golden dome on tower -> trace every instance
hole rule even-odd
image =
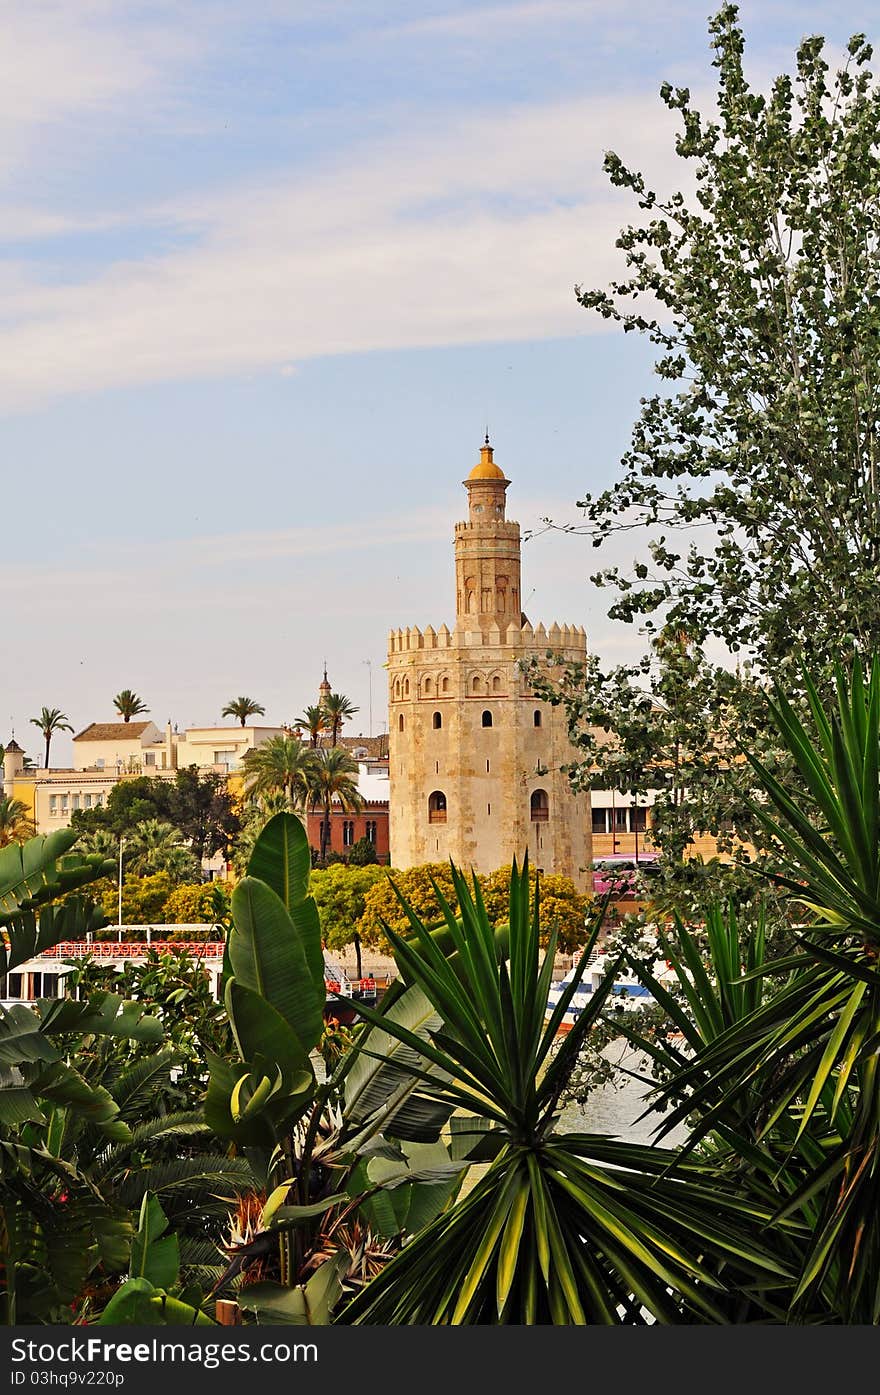
[[[499,480],[507,482],[503,471],[493,460],[493,449],[489,442],[488,432],[484,444],[481,448],[479,461],[473,468],[469,474],[466,482],[484,480]]]

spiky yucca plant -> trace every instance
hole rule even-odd
[[[456,1118],[457,1133],[473,1130],[472,1158],[489,1163],[471,1190],[415,1237],[350,1304],[340,1319],[347,1323],[414,1324],[726,1322],[721,1268],[732,1278],[762,1284],[784,1283],[785,1269],[757,1233],[772,1208],[737,1198],[695,1160],[668,1174],[677,1154],[663,1149],[638,1147],[591,1134],[559,1132],[559,1100],[583,1039],[600,1013],[613,979],[609,975],[554,1056],[550,1050],[599,933],[601,916],[595,917],[576,973],[549,1020],[545,1020],[555,949],[554,935],[541,957],[538,895],[530,907],[527,863],[511,872],[508,958],[501,955],[477,884],[454,872],[460,920],[437,890],[454,954],[447,955],[435,935],[409,910],[411,937],[405,939],[386,926],[402,976],[432,1001],[443,1024],[425,1040],[387,1021],[385,1031],[408,1044],[423,1062],[422,1090],[455,1105],[472,1123]]]

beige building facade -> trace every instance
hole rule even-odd
[[[563,710],[536,699],[523,667],[529,660],[545,658],[548,650],[574,663],[586,659],[586,638],[582,626],[531,625],[522,612],[520,525],[506,518],[507,478],[496,463],[487,437],[478,462],[464,482],[468,497],[468,518],[455,527],[456,616],[454,627],[397,629],[390,634],[388,647],[390,816],[391,862],[400,868],[451,858],[460,868],[488,872],[528,853],[531,863],[546,872],[568,875],[582,888],[589,888],[592,856],[589,794],[574,794],[562,767],[577,755],[570,744]]]

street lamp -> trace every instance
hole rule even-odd
[[[123,853],[125,842],[124,837],[120,837],[119,852],[118,893],[118,922],[119,938],[121,942],[122,913],[123,866]]]
[[[372,703],[372,662],[369,658],[362,661],[368,668],[369,694],[369,734],[372,738],[373,730]]]

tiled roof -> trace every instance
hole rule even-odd
[[[350,754],[356,750],[364,750],[371,759],[384,758],[388,753],[388,738],[386,734],[376,736],[340,736],[337,741],[337,746],[345,750]],[[318,745],[323,748],[331,746],[331,737],[327,734],[323,734]]]
[[[91,741],[133,740],[139,737],[152,724],[149,722],[120,722],[116,723],[93,723],[72,739],[76,741],[86,740]]]

